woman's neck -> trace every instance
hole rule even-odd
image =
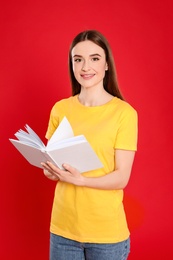
[[[113,96],[103,89],[98,91],[90,89],[84,90],[81,89],[81,91],[78,97],[80,103],[85,106],[98,106],[103,105],[110,101],[114,96]]]

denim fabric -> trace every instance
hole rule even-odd
[[[68,239],[52,234],[50,236],[50,260],[126,260],[130,251],[130,239],[128,239],[122,242],[116,243],[108,243],[110,244],[103,243],[99,244],[95,243],[82,243],[72,240]]]

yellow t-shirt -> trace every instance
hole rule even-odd
[[[79,187],[74,185],[62,182],[58,182],[56,186],[52,212],[50,231],[55,234],[81,242],[106,243],[114,243],[122,241],[128,238],[129,232],[127,225],[122,201],[123,199],[123,190],[102,190],[83,187]],[[111,172],[116,168],[115,149],[136,150],[137,142],[137,113],[129,104],[115,97],[110,101],[104,105],[93,107],[87,107],[82,105],[78,100],[78,96],[74,96],[57,102],[52,108],[46,137],[49,139],[65,115],[72,126],[75,135],[84,134],[102,162],[105,167],[92,171],[83,173],[84,176],[95,177],[105,175]]]

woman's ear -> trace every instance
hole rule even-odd
[[[108,64],[106,63],[105,71],[109,70],[108,69]]]

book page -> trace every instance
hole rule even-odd
[[[54,143],[50,144],[49,145],[49,146],[45,148],[45,152],[46,151],[49,152],[47,151],[57,150],[65,147],[69,147],[79,143],[82,143],[87,142],[86,137],[85,139],[84,135],[78,135],[80,136],[75,136],[70,138],[64,139]]]
[[[34,145],[34,146],[42,148],[43,147],[45,147],[44,143],[42,141],[36,133],[27,125],[25,125],[25,127],[26,131],[25,131],[21,129],[17,132],[16,131],[15,135],[18,139],[20,141],[18,142],[30,144],[30,146]]]
[[[35,133],[31,127],[28,127],[30,126],[26,124],[25,129],[26,127],[27,132],[28,132],[32,139],[37,140],[35,141],[41,145],[41,147],[44,146],[45,147],[44,143],[42,141],[39,136]]]
[[[54,143],[64,139],[73,137],[74,135],[72,128],[69,122],[65,116],[62,121],[61,121],[59,125],[52,136],[48,142],[47,147],[48,147]]]

